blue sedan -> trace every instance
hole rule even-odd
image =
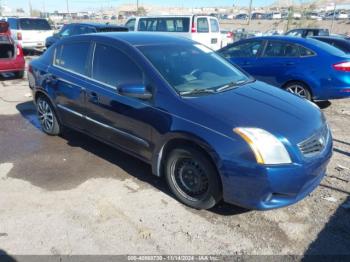
[[[139,33],[101,33],[103,34],[82,35],[64,39],[55,44],[41,57],[31,62],[28,71],[28,77],[42,130],[49,135],[59,135],[66,126],[80,131],[136,157],[150,164],[154,175],[165,178],[174,196],[184,204],[197,209],[207,209],[213,207],[221,200],[252,209],[272,209],[292,204],[302,199],[317,187],[324,176],[332,153],[332,136],[322,112],[315,106],[306,100],[261,82],[257,81],[206,47],[190,40],[162,35]]]
[[[252,75],[257,79],[281,88],[310,100],[324,100],[350,97],[350,57],[342,51],[330,45],[314,39],[309,39],[281,36],[264,37],[254,38],[237,42],[224,48],[219,51],[222,55]]]

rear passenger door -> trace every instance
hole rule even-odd
[[[78,42],[74,42],[64,43],[56,47],[54,60],[52,66],[49,67],[47,79],[48,91],[53,93],[52,98],[53,96],[63,123],[77,129],[85,129],[85,125],[84,116],[85,112],[84,108],[85,88],[85,78],[87,75],[88,63],[88,59],[90,51],[91,41],[80,41]]]
[[[135,62],[125,53],[116,47],[110,45],[97,42],[94,48],[93,58],[90,76],[87,87],[86,94],[86,117],[88,124],[88,130],[94,135],[114,145],[121,147],[125,150],[147,159],[151,159],[150,149],[151,133],[151,129],[147,121],[148,115],[150,111],[150,102],[133,98],[122,96],[118,93],[117,88],[120,84],[144,84],[144,74]]]
[[[258,64],[261,69],[257,72],[256,77],[260,80],[279,87],[289,80],[292,74],[294,74],[300,63],[300,53],[298,45],[289,42],[273,40],[269,40],[266,45],[265,49],[260,59]]]

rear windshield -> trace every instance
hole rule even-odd
[[[97,28],[97,31],[100,32],[124,32],[129,30],[127,28],[119,27],[106,27],[104,28]]]
[[[138,31],[142,31],[171,32],[189,32],[190,17],[168,17],[166,18],[142,18],[139,20]]]
[[[343,51],[331,45],[321,41],[314,39],[312,39],[308,38],[308,41],[312,42],[312,44],[325,51],[331,54],[332,55],[336,56],[340,56],[341,57],[346,55],[347,54]]]
[[[19,29],[26,30],[51,30],[51,27],[47,20],[43,19],[35,19],[25,18],[19,20]]]

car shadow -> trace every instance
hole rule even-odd
[[[332,104],[331,102],[327,100],[328,101],[316,101],[315,104],[321,109],[325,109],[331,106]]]
[[[302,261],[349,261],[350,251],[350,207],[350,196],[348,196],[342,206],[341,204],[333,215],[329,220],[323,229],[318,235],[316,239],[310,245],[304,254]]]
[[[0,82],[4,81],[17,80],[21,80],[20,78],[16,77],[17,76],[13,73],[12,72],[8,73],[0,73]]]
[[[64,139],[67,145],[73,148],[80,148],[99,158],[104,160],[118,167],[123,170],[129,175],[156,188],[169,196],[173,197],[164,179],[153,175],[151,170],[151,166],[140,160],[121,151],[94,139],[86,135],[68,128],[67,127],[60,137]],[[26,119],[29,123],[37,129],[42,130],[36,116],[36,112],[34,104],[31,102],[25,102],[17,105],[17,109],[20,113],[22,117]],[[249,210],[235,206],[222,202],[221,202],[216,206],[208,211],[210,212],[225,216],[236,215],[250,211]],[[98,177],[98,173],[93,177]],[[105,177],[102,173],[100,177]],[[85,177],[84,179],[89,179]]]

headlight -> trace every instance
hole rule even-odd
[[[256,128],[235,128],[233,131],[239,135],[248,143],[255,155],[256,159],[259,164],[287,164],[291,163],[291,160],[289,154],[286,149],[282,142],[270,133],[262,129]]]

